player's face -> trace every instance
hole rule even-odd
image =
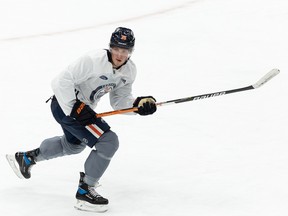
[[[133,51],[126,49],[117,47],[113,47],[111,48],[110,49],[110,50],[112,58],[112,63],[114,68],[120,67],[121,65],[125,63],[125,62],[130,56],[132,52]]]

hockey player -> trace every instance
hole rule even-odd
[[[146,115],[153,114],[156,110],[155,99],[151,96],[140,97],[134,98],[131,93],[133,84],[136,74],[136,66],[130,58],[134,48],[135,38],[132,30],[124,27],[119,27],[112,34],[110,40],[109,49],[89,53],[81,57],[69,66],[52,81],[52,87],[54,94],[51,101],[51,110],[55,119],[61,126],[64,132],[63,136],[57,136],[46,139],[41,143],[39,147],[33,150],[24,152],[16,152],[15,155],[7,155],[8,161],[18,177],[27,179],[31,177],[30,171],[33,165],[41,161],[47,160],[67,155],[77,154],[83,151],[86,146],[91,147],[91,152],[85,162],[84,167],[84,172],[80,173],[79,187],[76,193],[76,197],[77,201],[75,207],[81,210],[96,211],[107,211],[108,200],[96,192],[95,187],[108,166],[112,157],[118,148],[119,142],[116,133],[111,130],[109,125],[102,118],[97,118],[94,110],[101,97],[109,92],[111,106],[115,109],[121,109],[133,107],[138,107],[138,115]]]

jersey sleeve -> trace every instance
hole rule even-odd
[[[133,106],[133,103],[135,99],[132,95],[132,83],[130,83],[110,93],[110,103],[112,107],[114,110],[121,109],[129,108]]]
[[[63,111],[66,115],[70,115],[71,111],[76,100],[75,88],[75,84],[76,85],[88,79],[89,74],[92,70],[93,69],[92,60],[87,56],[85,56],[80,58],[70,65],[68,67],[52,80],[51,86],[59,104]]]

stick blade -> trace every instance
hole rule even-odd
[[[280,70],[275,68],[276,69],[273,69],[270,71],[259,80],[253,85],[252,85],[254,89],[257,88],[261,87],[263,85],[274,77],[280,73]]]

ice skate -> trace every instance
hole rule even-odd
[[[83,180],[85,175],[82,171],[80,174],[79,186],[77,191],[76,196],[77,201],[74,207],[79,210],[95,212],[104,212],[108,210],[108,199],[104,198],[96,192],[95,187],[90,186],[86,184]]]
[[[33,151],[28,151],[30,152],[16,152],[15,155],[6,155],[6,159],[16,175],[20,178],[23,179],[29,179],[31,176],[31,170],[32,166],[36,164]]]

